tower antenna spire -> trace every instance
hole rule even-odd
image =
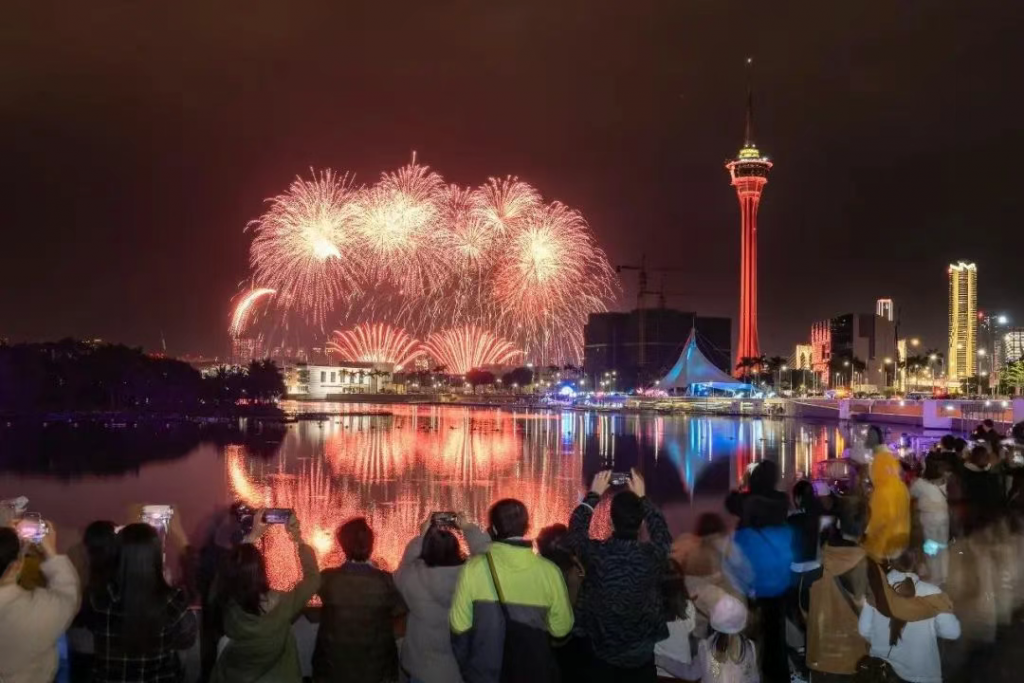
[[[750,147],[754,146],[753,99],[753,59],[749,56],[746,60],[747,94],[744,147]]]

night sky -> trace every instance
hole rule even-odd
[[[614,263],[633,263],[646,251],[650,265],[684,266],[666,279],[670,305],[710,315],[735,315],[738,302],[739,223],[737,202],[722,165],[743,142],[744,57],[756,59],[756,141],[775,163],[760,209],[760,325],[763,350],[788,356],[815,320],[847,311],[872,311],[876,297],[891,296],[903,310],[903,330],[941,348],[946,339],[946,263],[963,257],[979,263],[980,307],[1006,311],[1024,325],[1020,248],[1024,210],[1024,136],[1022,132],[1024,3],[1007,0],[825,2],[706,0],[564,0],[331,2],[96,2],[5,2],[0,41],[0,336],[16,340],[82,336],[158,348],[162,330],[171,354],[224,352],[229,301],[248,274],[246,223],[264,211],[263,201],[313,166],[350,170],[364,183],[408,161],[412,151],[452,182],[477,185],[489,176],[517,175],[583,212]],[[627,273],[622,305],[633,306],[636,281]]]

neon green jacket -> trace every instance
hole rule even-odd
[[[490,550],[511,619],[527,629],[516,629],[517,636],[528,639],[527,647],[536,653],[536,661],[512,663],[508,665],[531,670],[533,683],[546,683],[545,672],[558,672],[549,639],[567,636],[573,627],[573,613],[562,572],[556,565],[534,553],[528,541],[493,542]],[[504,617],[488,564],[487,555],[472,556],[464,566],[457,584],[449,617],[454,652],[465,683],[498,683],[501,677],[505,630]]]

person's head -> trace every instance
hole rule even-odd
[[[988,447],[984,445],[977,445],[972,448],[969,458],[969,462],[977,468],[984,469],[991,463],[991,453]]]
[[[134,523],[124,527],[118,535],[120,550],[114,581],[124,614],[121,636],[129,653],[147,652],[159,645],[159,638],[167,597],[171,590],[164,577],[163,547],[159,536],[153,527],[144,523]]]
[[[115,524],[110,521],[96,521],[89,524],[86,528],[83,535],[83,543],[88,559],[89,574],[88,589],[99,589],[105,586],[113,577],[114,569],[118,560],[119,544]]]
[[[525,537],[529,528],[529,516],[527,508],[521,501],[514,499],[502,499],[495,503],[489,511],[490,533],[495,540],[503,540],[511,538],[520,538]]]
[[[458,538],[449,530],[434,524],[430,524],[423,538],[421,554],[421,558],[428,567],[445,567],[462,565],[465,559],[462,553]]]
[[[938,454],[930,454],[925,458],[922,476],[925,480],[936,483],[945,480],[950,471],[949,462]]]
[[[916,573],[919,562],[918,554],[914,548],[908,547],[897,557],[890,562],[891,568],[899,572],[908,573]]]
[[[631,491],[623,491],[616,494],[612,500],[610,514],[615,536],[622,538],[635,538],[639,535],[639,531],[644,517],[643,505],[641,499]]]
[[[982,429],[986,432],[992,431],[994,428],[994,421],[991,419],[986,419],[981,422]]]
[[[568,534],[568,528],[563,524],[557,523],[541,529],[536,538],[536,544],[538,552],[541,556],[550,559],[549,555],[555,554],[560,548],[560,543],[564,537]]]
[[[543,557],[553,563],[565,572],[571,569],[575,565],[573,552],[563,544],[563,540],[568,534],[568,528],[563,524],[555,524],[544,528],[537,534],[536,541],[537,551]]]
[[[957,448],[957,438],[951,434],[947,434],[942,437],[940,441],[940,445],[942,450],[947,451],[955,451]]]
[[[700,515],[697,521],[695,532],[698,537],[703,538],[718,535],[724,535],[727,531],[727,527],[722,517],[715,513],[708,512]]]
[[[261,614],[263,598],[269,591],[269,583],[264,556],[256,546],[248,543],[243,543],[233,549],[229,565],[227,590],[229,599],[233,600],[243,611],[257,615]]]
[[[748,614],[746,606],[738,599],[728,594],[723,592],[711,610],[709,623],[713,632],[712,639],[712,648],[720,654],[725,652],[728,648],[730,638],[740,635],[746,626]]]
[[[776,491],[779,479],[779,472],[778,465],[773,461],[766,460],[759,463],[751,473],[749,481],[749,489],[751,493],[759,495],[766,495]]]
[[[845,539],[857,541],[864,536],[868,517],[867,503],[861,497],[842,497],[838,503],[836,513],[837,525],[840,533]]]
[[[963,454],[965,451],[968,445],[966,440],[960,437],[956,437],[954,444],[954,449],[956,453]]]
[[[0,584],[13,583],[20,572],[22,564],[21,555],[21,541],[16,531],[7,527],[0,527]]]
[[[884,436],[880,428],[876,425],[869,425],[865,438],[865,446],[869,448],[874,448],[884,444]]]
[[[348,560],[358,562],[368,562],[371,556],[374,546],[374,534],[365,518],[360,517],[349,520],[340,527],[337,533],[338,542]]]
[[[797,482],[793,487],[792,496],[794,504],[797,509],[806,510],[810,509],[814,504],[816,497],[813,484],[809,481],[805,479]]]

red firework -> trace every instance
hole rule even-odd
[[[333,333],[333,339],[327,346],[329,352],[338,354],[347,360],[375,363],[389,363],[399,367],[406,367],[416,358],[425,352],[418,341],[410,337],[404,330],[382,323],[363,323],[351,329],[343,331],[337,330]]]
[[[424,345],[426,352],[451,373],[464,374],[474,368],[485,366],[506,364],[522,354],[512,343],[482,328],[472,325],[443,331],[430,335]]]

